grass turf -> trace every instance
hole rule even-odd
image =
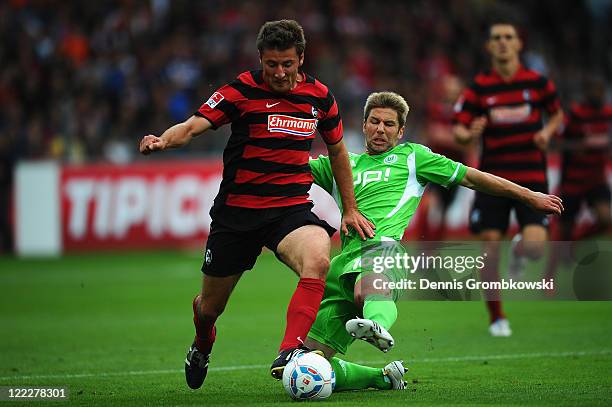
[[[254,271],[245,274],[218,325],[219,338],[214,350],[209,375],[201,391],[190,391],[183,382],[183,358],[192,338],[191,300],[200,287],[199,256],[180,252],[75,255],[56,260],[19,260],[0,257],[0,386],[69,386],[71,405],[143,405],[293,405],[279,383],[269,378],[268,367],[274,357],[284,329],[285,309],[296,282],[294,275],[267,253],[261,256]],[[410,367],[408,392],[362,391],[332,394],[326,405],[470,405],[611,405],[612,401],[611,302],[513,302],[505,305],[515,333],[511,338],[493,338],[488,335],[486,310],[481,302],[400,302],[399,318],[392,331],[398,345],[386,355],[363,343],[354,344],[346,359],[381,367],[392,359],[404,359]]]

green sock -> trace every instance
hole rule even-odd
[[[373,388],[383,390],[387,390],[392,388],[391,382],[383,373],[381,368],[374,368],[360,365],[342,360],[334,356],[330,361],[332,367],[335,373],[336,382],[335,391],[357,390],[362,389]]]
[[[372,320],[376,322],[387,330],[389,330],[396,320],[398,314],[395,302],[391,300],[382,298],[379,296],[374,295],[366,297],[363,308],[363,318]]]

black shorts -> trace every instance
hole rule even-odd
[[[278,245],[286,235],[302,226],[311,224],[321,226],[331,236],[337,231],[323,220],[319,219],[311,210],[311,205],[299,205],[294,207],[288,207],[281,216],[257,228],[246,231],[238,230],[223,224],[223,219],[213,220],[211,224],[211,230],[206,245],[204,261],[201,269],[204,274],[217,277],[223,277],[238,274],[251,269],[255,263],[264,246],[276,253]]]
[[[471,232],[477,234],[485,230],[492,229],[505,233],[508,229],[510,218],[510,211],[514,209],[517,220],[521,228],[527,225],[539,225],[545,227],[549,227],[549,221],[546,215],[535,211],[518,201],[513,199],[494,196],[478,192],[476,192],[474,203],[470,213],[469,225]],[[523,185],[536,192],[548,193],[546,185],[537,184],[535,185]]]
[[[577,216],[583,202],[586,202],[589,207],[593,207],[597,203],[601,202],[610,204],[611,198],[611,192],[609,186],[606,184],[602,184],[586,190],[586,193],[578,195],[573,195],[565,194],[561,197],[563,201],[564,211],[561,216],[562,220],[572,220]]]

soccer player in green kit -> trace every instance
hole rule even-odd
[[[486,193],[516,199],[536,210],[549,214],[560,214],[563,209],[561,199],[556,196],[532,191],[504,179],[461,164],[433,152],[425,146],[409,142],[398,144],[403,135],[409,107],[401,96],[390,91],[370,94],[365,104],[363,130],[365,137],[366,153],[349,155],[352,167],[356,200],[362,212],[376,227],[376,236],[365,243],[399,242],[416,210],[427,183],[432,182],[446,187],[460,185]],[[315,321],[304,344],[309,348],[321,350],[330,361],[336,376],[336,391],[372,388],[401,390],[407,388],[403,377],[406,371],[401,361],[390,362],[384,369],[363,366],[333,356],[339,352],[344,354],[355,339],[365,340],[385,352],[393,346],[394,340],[388,331],[397,319],[396,294],[378,290],[366,279],[374,277],[359,266],[364,243],[355,232],[347,236],[342,235],[342,253],[332,260],[321,305]],[[339,197],[333,180],[329,158],[321,156],[310,161],[314,182],[331,194],[340,205]],[[387,279],[397,279],[399,275],[385,274]]]

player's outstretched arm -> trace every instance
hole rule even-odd
[[[466,174],[460,183],[463,186],[488,194],[510,198],[518,200],[535,210],[548,214],[553,214],[560,215],[564,208],[561,199],[556,196],[533,191],[505,179],[492,174],[480,171],[474,168],[468,167]]]
[[[184,122],[175,125],[169,128],[159,137],[152,135],[144,136],[140,142],[139,149],[142,154],[146,155],[156,151],[161,151],[170,148],[174,148],[182,146],[188,143],[192,138],[201,134],[213,126],[210,121],[205,118],[198,116],[192,116]]]
[[[359,212],[354,194],[354,189],[352,173],[347,150],[343,141],[341,141],[333,145],[327,145],[328,149],[331,168],[335,180],[341,197],[343,210],[342,218],[341,231],[345,235],[349,234],[348,226],[352,227],[359,235],[363,240],[374,237],[374,230],[375,226]]]

